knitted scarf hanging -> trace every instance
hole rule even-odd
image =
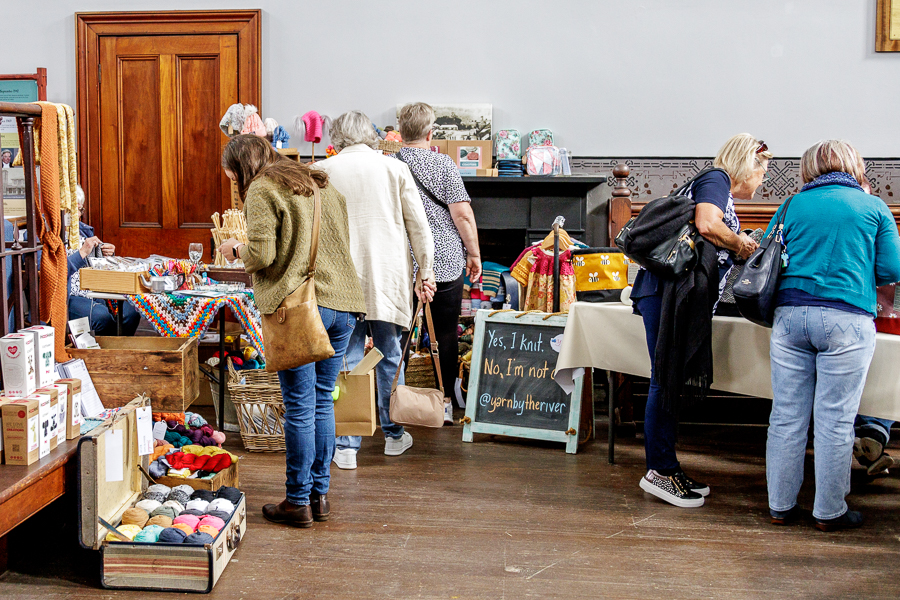
[[[57,104],[58,120],[60,205],[62,210],[73,216],[69,221],[67,233],[69,249],[77,249],[79,238],[79,229],[78,220],[74,216],[77,205],[76,193],[77,177],[75,138],[75,125],[74,112],[70,106],[63,104]]]
[[[58,133],[58,110],[56,105],[48,102],[37,102],[43,113],[36,124],[41,130],[41,155],[44,159],[40,171],[40,218],[38,222],[38,234],[43,247],[40,278],[40,318],[55,328],[55,343],[57,360],[61,362],[69,358],[65,345],[68,314],[67,309],[67,254],[59,234],[61,230],[60,205],[60,179],[58,155],[60,151]],[[35,307],[32,307],[32,315],[35,315]]]

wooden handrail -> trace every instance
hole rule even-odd
[[[0,115],[14,117],[39,117],[41,114],[41,107],[36,104],[30,103],[22,103],[0,102]]]

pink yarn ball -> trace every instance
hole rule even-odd
[[[211,437],[219,447],[225,442],[226,436],[223,432],[215,431]]]

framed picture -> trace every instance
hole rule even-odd
[[[492,123],[492,104],[431,104],[435,114],[435,127],[433,133],[433,140],[490,140]],[[403,104],[397,106],[398,117]]]
[[[900,52],[900,0],[877,0],[876,35],[876,51],[881,52]]]
[[[24,213],[25,181],[24,167],[13,164],[20,150],[16,118],[3,116],[0,120],[0,188],[3,198],[5,216],[17,216]],[[22,103],[46,100],[46,68],[38,68],[35,74],[0,74],[0,102],[9,102]]]

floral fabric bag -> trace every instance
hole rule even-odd
[[[518,131],[514,129],[505,129],[499,131],[496,135],[495,146],[498,160],[516,160],[521,159],[522,155],[521,144],[521,137]]]
[[[552,131],[548,129],[535,129],[529,135],[529,147],[534,146],[553,146],[554,144]]]
[[[526,157],[527,175],[536,176],[542,175],[547,176],[557,175],[561,173],[561,162],[559,149],[554,146],[532,146],[527,149]]]

